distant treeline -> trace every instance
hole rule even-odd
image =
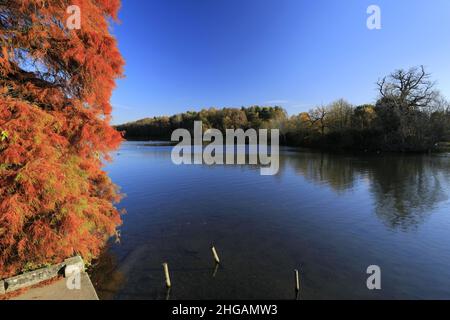
[[[314,147],[329,149],[353,149],[371,151],[389,151],[420,152],[432,150],[439,141],[450,141],[450,105],[435,88],[429,74],[421,67],[408,70],[398,70],[378,82],[379,98],[375,104],[353,106],[342,98],[325,106],[318,106],[309,111],[289,117],[283,108],[254,106],[250,107],[217,109],[213,108],[205,109],[198,112],[192,111],[167,117],[146,118],[138,121],[117,126],[118,131],[124,131],[127,140],[145,140],[156,139],[169,140],[174,129],[183,128],[192,130],[195,121],[202,121],[204,130],[211,128],[222,130],[229,129],[262,129],[280,129],[281,144],[293,146]]]
[[[190,111],[168,117],[166,116],[142,119],[135,122],[120,125],[115,128],[120,131],[124,131],[126,139],[161,139],[165,140],[170,139],[173,131],[179,128],[184,128],[189,130],[193,129],[195,121],[202,121],[204,130],[211,128],[220,129],[223,133],[227,129],[236,129],[240,128],[244,129],[253,128],[257,129],[264,128],[275,128],[277,120],[284,121],[288,120],[286,111],[280,107],[266,107],[255,106],[247,108],[226,108],[220,109],[212,108],[201,110],[200,112]]]

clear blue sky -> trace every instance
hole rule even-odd
[[[450,0],[207,0],[124,0],[120,15],[121,23],[112,27],[126,62],[126,78],[118,81],[118,86],[113,96],[113,123],[115,124],[151,116],[167,115],[209,107],[236,107],[252,105],[282,105],[292,115],[342,97],[355,104],[370,103],[376,99],[375,81],[394,70],[423,64],[432,73],[441,91],[450,99]],[[367,30],[367,7],[372,4],[380,5],[382,15],[382,30]]]

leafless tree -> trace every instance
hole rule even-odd
[[[385,77],[377,82],[379,92],[382,98],[385,98],[395,102],[401,109],[411,110],[429,107],[438,94],[434,89],[436,83],[430,80],[431,75],[424,70],[426,69],[422,66],[412,68],[407,71],[402,69],[397,70],[387,77]]]
[[[324,106],[321,106],[314,109],[309,112],[309,116],[311,124],[314,125],[318,124],[322,137],[325,133],[326,124],[325,119],[328,113],[328,109]]]

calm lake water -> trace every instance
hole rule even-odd
[[[389,299],[450,298],[450,154],[428,155],[351,156],[285,149],[281,151],[279,175],[262,177],[256,166],[174,166],[170,157],[171,147],[144,146],[142,142],[125,142],[107,169],[111,178],[127,196],[118,206],[128,212],[123,217],[121,244],[112,242],[91,272],[99,296],[104,299],[167,299],[162,263],[169,262],[173,287],[169,293],[169,299],[295,299],[293,269],[301,270],[301,299]],[[366,268],[371,265],[379,265],[382,273],[382,291],[368,291]],[[214,243],[223,263],[216,271],[210,248]]]

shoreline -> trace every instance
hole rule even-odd
[[[450,153],[450,142],[439,142],[434,149],[426,151],[403,151],[381,150],[364,150],[357,148],[331,148],[324,146],[303,146],[287,144],[280,144],[280,147],[285,147],[290,148],[296,150],[301,150],[303,149],[314,152],[327,152],[337,154],[371,155],[391,154],[398,155],[418,155],[435,154]],[[140,139],[134,138],[133,138],[123,140],[129,142],[140,142],[144,143],[143,146],[149,146],[160,147],[175,146],[180,142],[175,142],[168,139],[156,138],[152,138],[148,139],[144,138]],[[203,142],[203,146],[208,145],[208,142]],[[192,142],[194,141],[192,138]]]

